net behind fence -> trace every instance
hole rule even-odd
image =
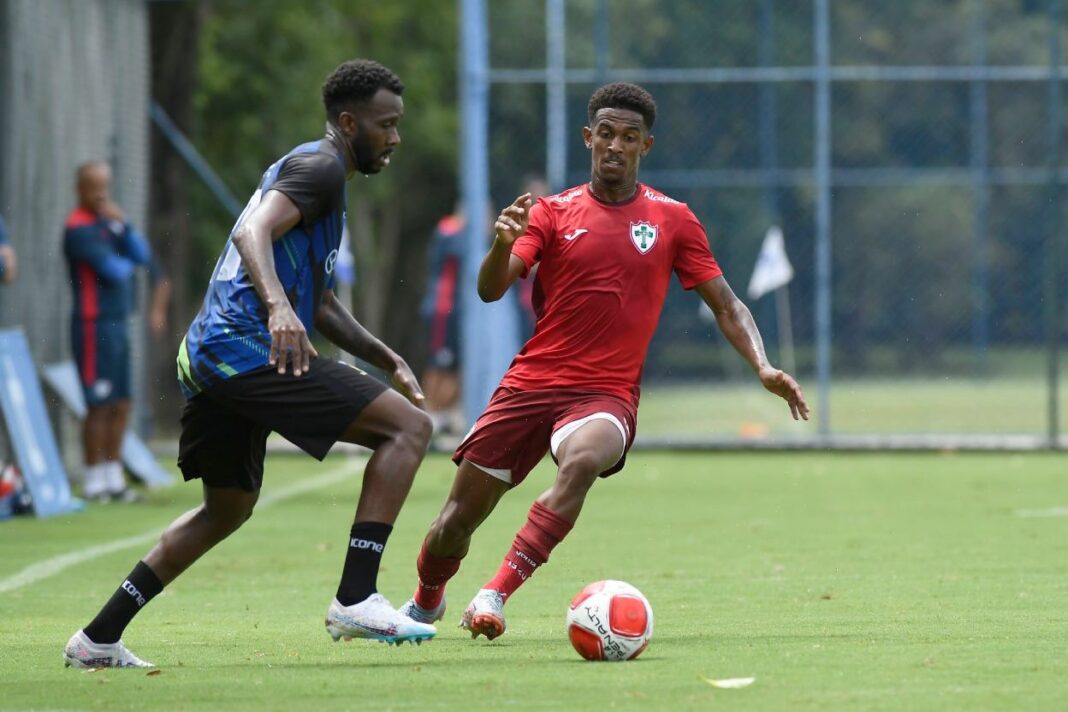
[[[498,208],[515,197],[523,173],[546,172],[555,191],[589,180],[589,156],[580,136],[590,92],[606,81],[635,80],[651,91],[659,105],[655,147],[641,166],[641,180],[690,205],[705,225],[728,280],[755,314],[775,363],[792,360],[814,406],[830,415],[823,424],[794,425],[783,403],[763,393],[747,368],[717,331],[695,296],[672,288],[646,364],[639,431],[643,436],[711,443],[733,440],[758,443],[779,437],[823,444],[836,437],[869,436],[872,443],[1023,445],[1047,443],[1051,424],[1064,434],[1063,418],[1051,421],[1051,387],[1068,394],[1051,376],[1052,355],[1066,330],[1062,295],[1055,294],[1066,273],[1059,223],[1059,195],[1066,173],[1060,155],[1066,124],[1060,108],[1066,28],[1058,4],[1002,0],[966,0],[944,3],[847,0],[658,3],[647,0],[549,0],[545,3],[488,2],[491,95],[488,140],[493,204]],[[764,237],[771,226],[781,227],[795,276],[784,297],[744,295]],[[820,308],[826,317],[828,390],[820,394]],[[827,87],[826,121],[821,121],[821,84]],[[820,151],[825,151],[826,184],[820,182]],[[830,257],[822,268],[818,258],[821,240]],[[821,287],[830,299],[820,307]]]

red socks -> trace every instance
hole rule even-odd
[[[538,567],[547,562],[552,549],[564,539],[573,527],[573,523],[569,522],[536,501],[529,512],[527,521],[517,534],[512,547],[494,578],[482,588],[499,591],[506,599],[531,576]]]
[[[536,569],[547,561],[553,548],[567,536],[574,525],[536,501],[531,508],[526,522],[517,534],[510,550],[495,577],[482,588],[499,591],[506,599],[534,573]],[[455,575],[461,564],[461,558],[435,556],[428,551],[424,540],[417,562],[419,582],[414,595],[415,603],[423,609],[432,610],[441,603],[447,581]]]
[[[433,555],[428,552],[424,540],[417,562],[417,568],[419,580],[414,597],[416,604],[425,610],[432,610],[439,605],[444,595],[445,584],[459,569],[461,562],[461,558],[439,557]]]

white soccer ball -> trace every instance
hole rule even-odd
[[[653,634],[653,612],[650,604],[643,594],[635,587],[622,581],[606,580],[589,584],[571,601],[567,616],[568,635],[575,650],[587,660],[606,661],[619,661],[635,659],[646,648]]]

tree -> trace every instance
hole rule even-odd
[[[157,422],[176,422],[181,400],[175,376],[175,354],[189,319],[199,303],[201,285],[194,287],[186,277],[195,258],[199,258],[190,239],[194,223],[189,210],[191,172],[158,130],[153,130],[151,137],[152,182],[150,194],[149,230],[157,257],[172,281],[172,306],[165,338],[151,349],[150,377],[158,399],[152,405]],[[199,2],[153,3],[150,7],[150,37],[152,56],[152,95],[181,130],[188,132],[193,121],[194,99],[198,81],[197,58],[205,7]]]

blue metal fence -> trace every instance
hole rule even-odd
[[[834,443],[848,434],[942,435],[975,444],[977,436],[1012,433],[1039,447],[1060,443],[1060,345],[1065,327],[1058,285],[1065,275],[1060,255],[1059,192],[1068,170],[1060,161],[1062,60],[1059,47],[1065,29],[1059,1],[969,0],[936,6],[916,0],[890,4],[867,0],[737,3],[566,0],[478,2],[464,2],[465,190],[469,209],[479,208],[487,185],[496,209],[514,195],[515,165],[541,164],[553,190],[588,180],[587,158],[577,140],[589,91],[605,81],[626,80],[645,84],[662,103],[657,148],[642,167],[642,180],[687,201],[710,228],[712,243],[737,288],[748,276],[759,240],[769,224],[782,224],[799,276],[790,286],[801,375],[814,398],[819,427],[801,432],[761,414],[768,441]],[[666,407],[675,384],[731,394],[737,370],[715,357],[700,364],[700,347],[717,354],[721,344],[697,319],[693,301],[672,294],[646,367],[646,408]],[[749,437],[741,415],[726,424],[733,432],[709,432],[700,417],[689,432],[653,423],[643,431],[697,442]],[[1017,423],[955,410],[952,402],[971,390],[979,410],[1009,394]],[[474,352],[500,342],[493,327],[475,325],[466,334]],[[886,413],[863,414],[851,395],[879,382],[872,407]],[[776,336],[769,304],[751,304],[767,335]],[[470,242],[473,270],[486,247],[481,235]],[[472,364],[465,377],[488,384],[495,379]],[[485,385],[467,403],[471,414],[488,394]],[[895,404],[903,398],[915,413]]]

